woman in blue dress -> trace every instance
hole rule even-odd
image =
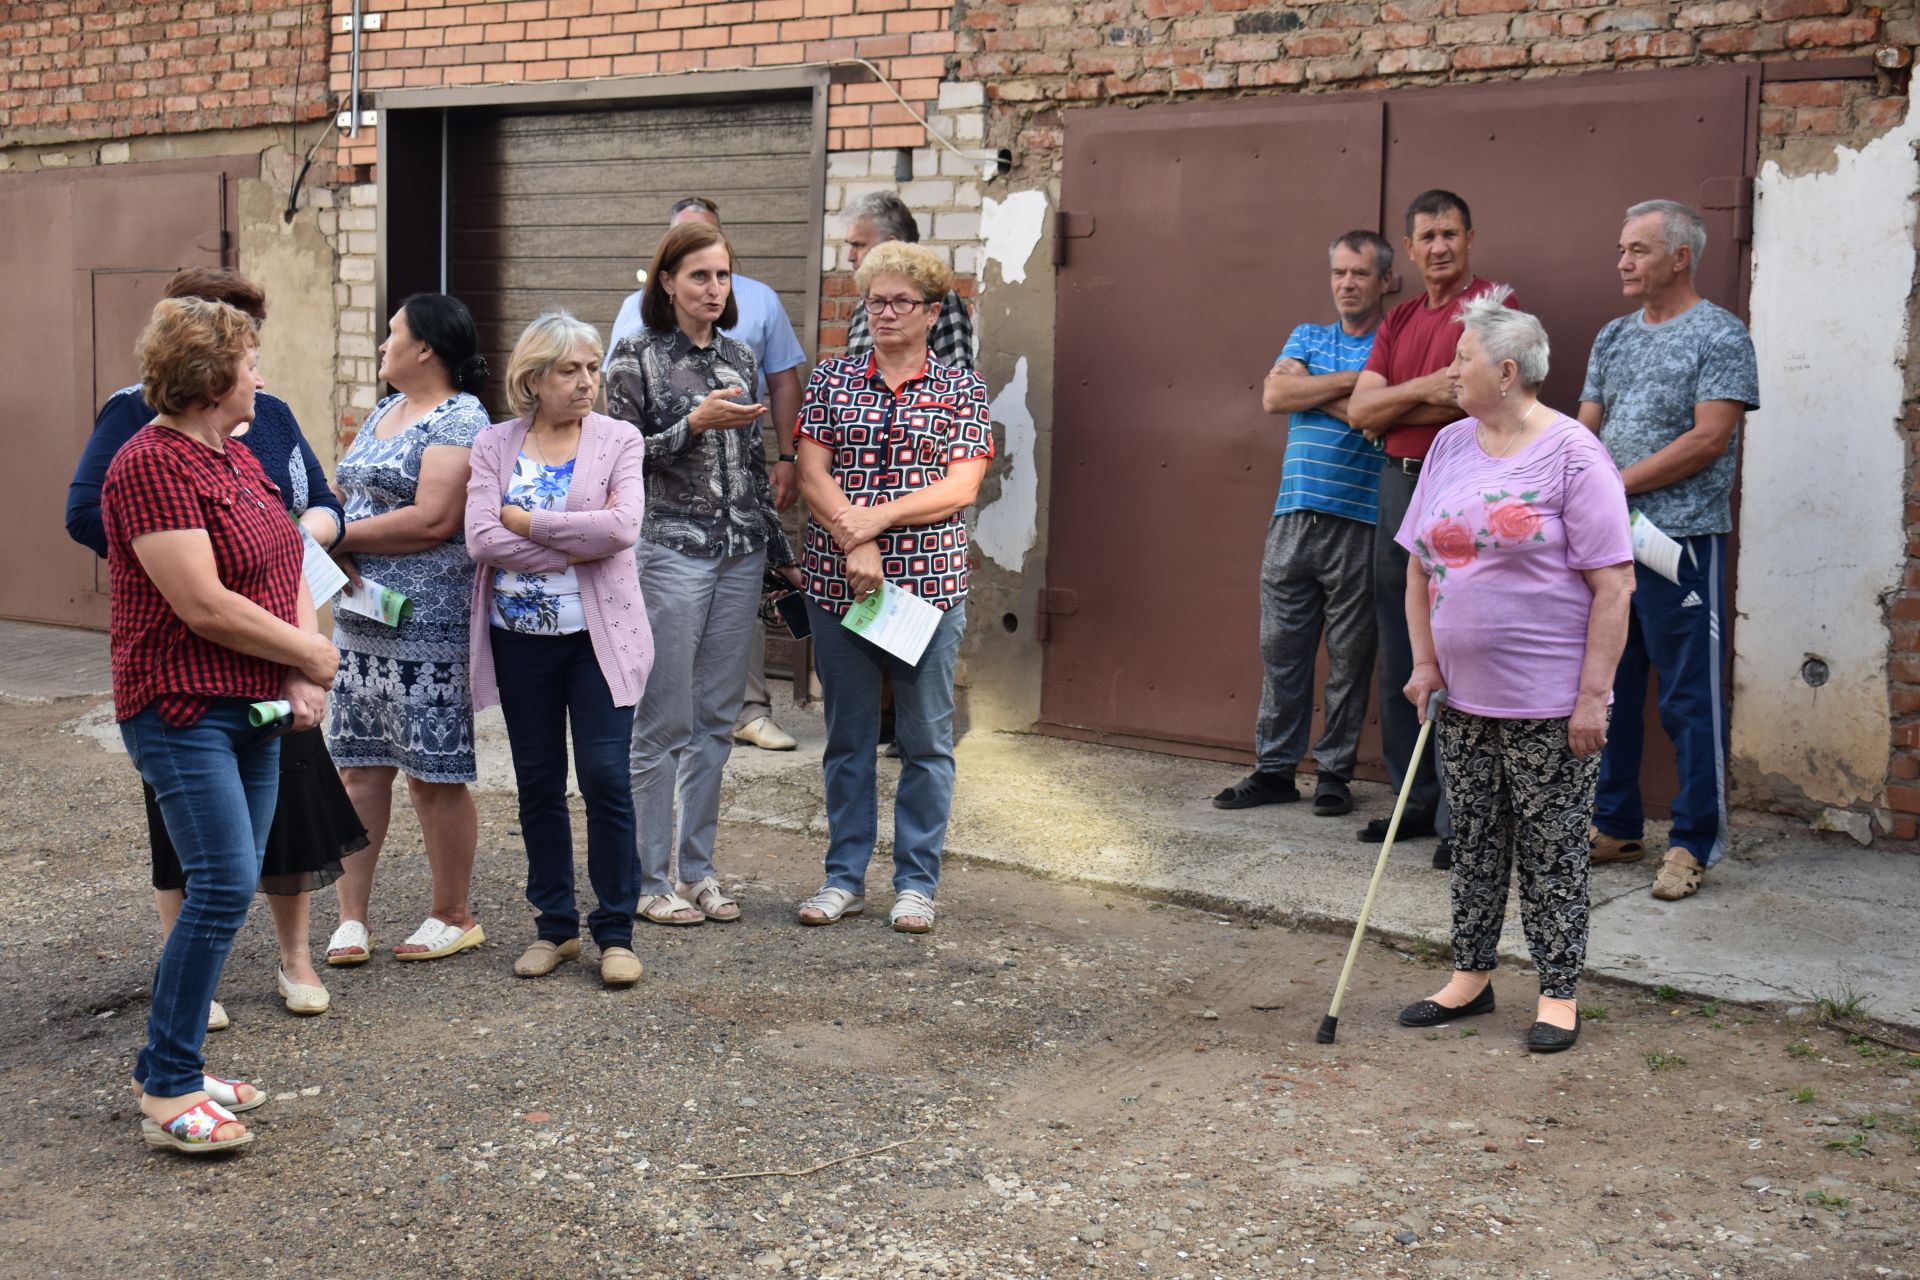
[[[436,293],[407,298],[390,319],[378,376],[395,391],[376,406],[337,468],[336,480],[345,498],[346,529],[336,550],[350,576],[402,593],[411,609],[395,626],[336,606],[336,642],[342,654],[330,710],[329,737],[342,777],[371,838],[368,848],[347,858],[338,887],[341,920],[327,948],[329,965],[355,965],[370,958],[369,905],[377,861],[389,826],[395,772],[405,773],[432,874],[432,902],[426,920],[393,953],[400,960],[433,960],[478,946],[485,937],[468,904],[478,825],[468,784],[477,779],[469,682],[469,600],[474,571],[465,547],[463,523],[471,444],[490,419],[478,398],[489,376],[471,315],[459,300]]]

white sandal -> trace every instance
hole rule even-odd
[[[932,898],[916,890],[904,890],[899,892],[890,912],[890,923],[896,932],[919,934],[930,932],[935,921],[935,910]],[[902,921],[917,918],[925,923],[917,925],[906,925]]]
[[[833,924],[845,916],[862,914],[864,907],[864,898],[837,887],[827,886],[799,905],[799,923],[810,926]],[[820,914],[811,918],[804,913],[817,910]]]
[[[653,895],[643,895],[636,905],[636,918],[657,925],[685,927],[703,924],[707,918],[701,909],[675,893]],[[693,912],[692,918],[679,918],[684,912]]]
[[[466,929],[430,916],[400,946],[422,946],[424,950],[410,952],[395,950],[394,959],[401,961],[422,961],[447,957],[481,945],[485,940],[484,932],[479,922]]]
[[[332,934],[327,945],[326,963],[333,967],[345,967],[366,963],[370,958],[372,941],[369,929],[364,922],[353,920],[343,920]]]
[[[726,894],[715,877],[710,876],[698,882],[678,885],[676,891],[678,895],[691,902],[710,920],[723,923],[735,922],[740,919],[741,911],[738,901]]]

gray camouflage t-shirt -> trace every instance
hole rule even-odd
[[[1704,299],[1681,315],[1659,325],[1647,324],[1639,311],[1606,324],[1594,341],[1581,400],[1601,404],[1605,410],[1600,438],[1621,470],[1656,453],[1694,426],[1694,406],[1709,400],[1738,401],[1751,410],[1759,408],[1756,355],[1748,331],[1734,315]],[[1629,496],[1629,504],[1674,538],[1732,532],[1730,501],[1738,439],[1737,429],[1726,453],[1703,470],[1663,488]]]

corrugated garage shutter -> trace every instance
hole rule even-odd
[[[623,109],[500,113],[460,112],[450,130],[449,289],[470,306],[480,327],[482,347],[498,378],[524,325],[544,310],[562,306],[607,333],[623,298],[637,287],[635,272],[650,262],[674,200],[694,193],[717,200],[740,270],[778,290],[803,345],[811,349],[815,327],[806,311],[809,285],[817,282],[821,250],[813,227],[814,117],[811,97]],[[498,382],[486,398],[497,416],[505,413]]]

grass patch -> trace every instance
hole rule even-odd
[[[1479,1033],[1478,1029],[1469,1027],[1460,1029],[1459,1034],[1459,1038],[1463,1039],[1477,1037]]]
[[[1654,988],[1654,996],[1658,999],[1670,1003],[1678,1000],[1680,996],[1678,989],[1668,984],[1660,984]]]
[[[1827,1149],[1852,1155],[1864,1155],[1868,1153],[1868,1136],[1863,1132],[1855,1132],[1844,1138],[1832,1139],[1826,1142]]]
[[[1679,1054],[1667,1051],[1651,1051],[1644,1056],[1650,1070],[1656,1072],[1674,1069],[1687,1065],[1686,1059]]]
[[[1579,1016],[1583,1019],[1589,1021],[1604,1021],[1608,1019],[1610,1012],[1609,1006],[1603,1005],[1585,1005],[1578,1008]]]
[[[1850,1204],[1850,1199],[1844,1197],[1831,1194],[1823,1190],[1815,1190],[1807,1193],[1805,1198],[1806,1202],[1816,1207],[1834,1210],[1846,1209]]]
[[[1717,1018],[1721,1009],[1718,1001],[1709,1001],[1692,1010],[1693,1015],[1711,1018]]]
[[[1802,1086],[1789,1091],[1788,1096],[1790,1101],[1797,1104],[1808,1104],[1814,1102],[1817,1096],[1815,1088]]]
[[[1851,1019],[1863,1013],[1867,1006],[1874,1002],[1875,996],[1858,991],[1849,984],[1843,985],[1816,998],[1814,1005],[1817,1014],[1823,1021],[1838,1021]]]
[[[1875,1061],[1887,1058],[1891,1052],[1887,1047],[1864,1036],[1855,1034],[1849,1040],[1849,1044],[1861,1058],[1871,1061]]]
[[[1786,1052],[1789,1057],[1800,1060],[1810,1060],[1817,1057],[1817,1053],[1811,1044],[1803,1039],[1786,1045]]]

